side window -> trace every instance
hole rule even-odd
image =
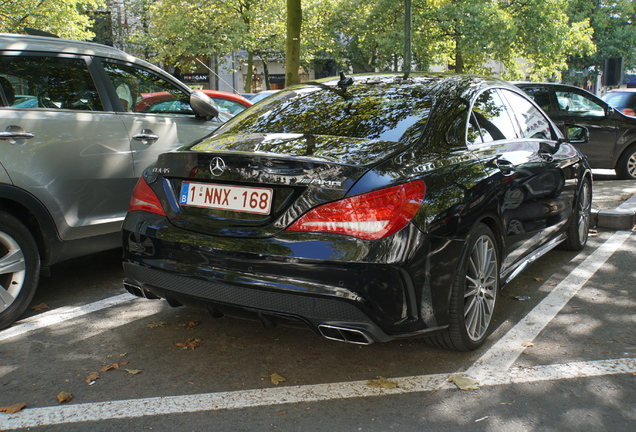
[[[597,117],[605,117],[605,111],[604,107],[587,97],[586,95],[571,91],[557,91],[555,92],[560,111],[565,111],[569,114],[574,116]]]
[[[213,97],[214,101],[220,109],[221,111],[233,116],[241,112],[247,108],[247,107],[238,102],[226,99],[217,98]]]
[[[177,114],[190,115],[194,114],[189,103],[189,94],[174,85],[153,72],[134,66],[108,62],[104,62],[103,65],[114,86],[125,111],[130,112],[168,114]]]
[[[551,93],[548,89],[536,87],[524,87],[523,90],[527,95],[531,97],[536,104],[543,110],[547,112],[554,111],[551,101]]]
[[[501,90],[520,126],[523,138],[530,138],[550,140],[553,138],[549,122],[543,114],[533,105],[527,100],[521,96],[511,91],[505,90]]]
[[[81,58],[71,58],[39,56],[0,56],[0,105],[21,108],[65,109],[86,111],[103,110],[102,104],[85,60]]]
[[[471,119],[471,127],[477,130],[468,131],[474,135],[478,131],[484,143],[500,140],[517,138],[516,128],[506,109],[506,105],[498,94],[496,90],[488,90],[479,95],[474,104]]]

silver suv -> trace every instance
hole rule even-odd
[[[207,135],[216,129],[223,121],[214,102],[201,92],[194,92],[164,71],[116,49],[96,44],[43,37],[0,34],[0,329],[12,324],[28,306],[35,292],[41,270],[45,273],[50,265],[63,260],[120,246],[120,228],[127,210],[130,193],[145,167],[154,161],[158,154]]]

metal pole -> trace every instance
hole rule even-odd
[[[404,16],[404,51],[403,55],[404,59],[403,65],[404,79],[408,78],[410,71],[411,73],[412,51],[412,0],[404,0],[405,9]]]

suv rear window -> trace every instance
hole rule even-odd
[[[43,56],[0,56],[0,82],[3,92],[3,105],[19,108],[36,108],[82,110],[103,110],[102,104],[85,61],[80,58],[70,58]]]

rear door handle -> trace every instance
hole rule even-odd
[[[150,145],[152,144],[160,138],[158,135],[154,134],[152,130],[148,129],[143,129],[140,134],[133,135],[133,139],[140,141],[145,145]]]
[[[509,161],[501,158],[496,161],[497,166],[504,175],[508,176],[513,174],[515,170],[515,166]]]
[[[35,137],[36,136],[32,133],[28,132],[10,132],[2,131],[4,132],[0,132],[0,139],[30,139]]]
[[[539,155],[541,158],[542,159],[547,162],[553,162],[554,160],[554,156],[551,152],[547,151],[543,150],[545,151],[539,151]]]
[[[22,145],[26,144],[26,140],[34,138],[36,136],[33,133],[24,131],[22,127],[15,125],[10,125],[4,131],[0,132],[0,140],[4,140],[9,141],[10,144],[15,145]]]

